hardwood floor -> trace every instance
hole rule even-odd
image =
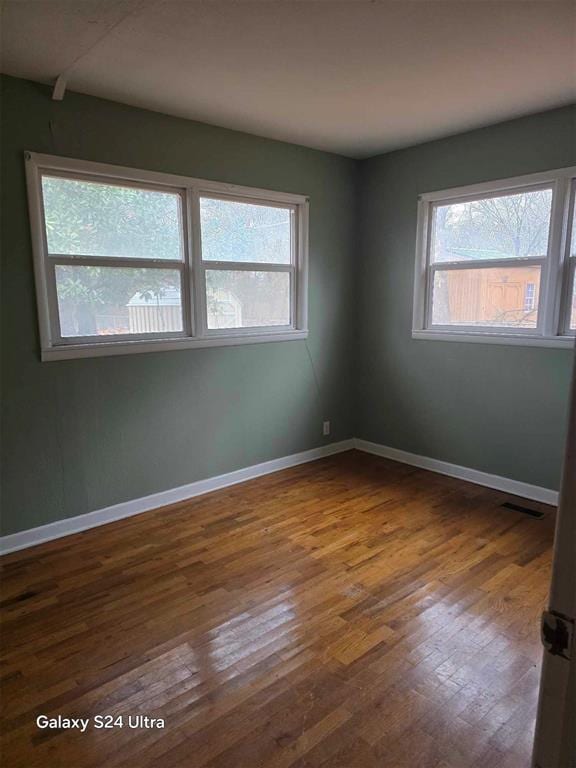
[[[538,626],[548,587],[554,521],[551,508],[529,503],[548,512],[541,521],[500,506],[508,495],[357,452],[349,452],[3,557],[3,763],[6,768],[112,767],[205,768],[373,768],[528,768],[541,651]],[[38,729],[36,716],[90,718],[100,715],[124,716],[124,728],[95,729],[93,720],[86,731]],[[139,714],[166,720],[164,729],[132,729],[126,719]]]

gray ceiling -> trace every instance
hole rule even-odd
[[[3,72],[48,83],[65,72],[69,89],[142,107],[353,156],[365,156],[576,101],[576,3],[568,2],[517,0],[402,0],[397,2],[313,0],[5,0],[3,7]]]

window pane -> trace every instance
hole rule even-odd
[[[62,337],[89,336],[105,336],[119,334],[139,334],[183,331],[180,274],[179,270],[56,265],[56,282],[61,333]]]
[[[536,328],[540,281],[540,267],[502,267],[498,268],[443,270],[436,270],[434,278],[432,305],[432,325],[453,325]]]
[[[291,260],[291,209],[206,198],[201,198],[200,205],[202,244],[202,256],[204,260],[289,264]]]
[[[42,182],[48,249],[50,254],[167,259],[182,260],[182,250],[180,198],[178,194],[56,177],[42,176]]]
[[[573,276],[572,297],[570,307],[570,324],[569,326],[571,330],[576,330],[576,271],[573,271]]]
[[[432,237],[431,258],[432,262],[465,261],[526,257],[543,257],[547,256],[552,197],[552,190],[546,189],[434,207]]]
[[[264,326],[286,326],[290,324],[290,274],[286,272],[276,272],[228,270],[206,270],[207,294],[207,320],[209,329],[253,327]]]

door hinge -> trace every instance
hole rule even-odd
[[[550,654],[559,656],[567,660],[571,659],[572,654],[574,630],[574,619],[565,616],[552,611],[546,611],[542,614],[541,629],[541,638],[543,646]]]

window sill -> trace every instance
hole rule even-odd
[[[575,344],[575,338],[571,336],[556,336],[550,337],[523,335],[517,335],[500,333],[496,334],[476,333],[453,331],[412,330],[412,339],[424,340],[447,341],[466,343],[493,344],[520,346],[529,346],[555,348],[573,349]]]
[[[50,361],[81,358],[112,356],[189,349],[197,349],[213,347],[241,345],[268,342],[279,342],[304,339],[308,338],[308,330],[292,330],[286,331],[240,335],[216,336],[200,338],[189,338],[142,340],[115,342],[108,343],[100,342],[92,344],[62,345],[42,349],[41,356],[42,361]]]

